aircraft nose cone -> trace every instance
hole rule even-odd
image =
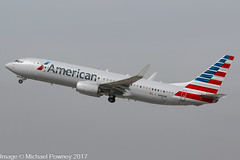
[[[10,68],[10,63],[8,63],[4,66],[8,69]]]
[[[13,68],[13,63],[7,63],[5,66],[7,69],[12,70]]]

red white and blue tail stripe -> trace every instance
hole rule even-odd
[[[183,91],[180,91],[174,95],[179,96],[185,94],[186,98],[188,98],[192,99],[206,102],[211,103],[213,102],[213,99],[205,98],[201,95],[212,94],[217,94],[218,91],[232,63],[234,59],[234,56],[229,55],[225,55],[219,60],[210,67],[195,79],[187,84],[184,89],[186,92],[187,93],[183,93]]]

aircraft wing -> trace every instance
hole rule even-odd
[[[100,84],[99,83],[99,87],[103,92],[104,93],[113,94],[117,94],[122,95],[129,89],[130,85],[134,83],[143,78],[150,66],[150,64],[146,65],[141,71],[141,72],[134,76],[130,77],[126,79],[121,80],[108,83]]]

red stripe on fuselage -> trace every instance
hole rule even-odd
[[[208,100],[208,98],[204,98],[200,95],[189,93],[180,91],[176,93],[175,96],[180,96],[180,98],[183,94],[184,96],[185,97],[191,99],[197,100],[205,102],[212,103],[213,102],[213,98],[209,98]]]
[[[213,75],[224,77],[226,76],[226,73],[219,71],[218,71]]]
[[[187,88],[201,91],[212,93],[216,94],[218,91],[217,89],[214,89],[206,87],[196,85],[190,84],[189,84],[184,88]]]

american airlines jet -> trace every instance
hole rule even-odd
[[[114,103],[116,97],[120,98],[129,99],[150,103],[168,105],[195,105],[197,106],[205,104],[215,103],[226,94],[218,94],[218,91],[235,56],[225,55],[196,78],[191,81],[183,83],[174,83],[170,84],[154,81],[156,74],[155,72],[149,79],[142,79],[150,66],[148,63],[137,75],[133,76],[124,75],[95,69],[54,61],[44,59],[28,58],[19,59],[14,62],[6,63],[6,68],[13,72],[20,78],[18,82],[22,84],[24,80],[31,79],[75,88],[77,92],[94,97],[108,96],[108,102]]]

